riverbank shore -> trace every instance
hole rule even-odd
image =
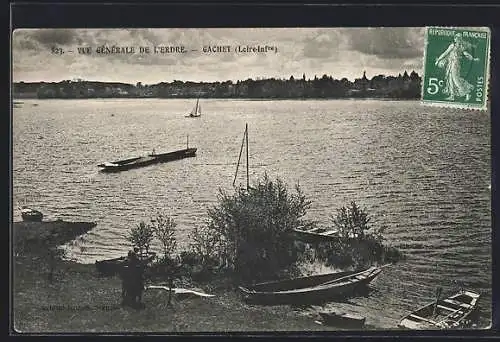
[[[329,331],[341,329],[316,324],[317,316],[305,316],[289,306],[255,306],[244,303],[236,291],[215,285],[188,283],[181,286],[199,289],[216,296],[208,298],[193,297],[181,298],[173,297],[172,303],[168,306],[168,295],[166,291],[150,290],[144,292],[143,301],[145,308],[140,310],[120,306],[121,298],[121,280],[117,277],[99,277],[94,264],[79,264],[71,261],[57,260],[52,283],[48,279],[49,266],[46,255],[40,247],[47,243],[46,239],[55,234],[54,246],[70,241],[93,228],[92,224],[54,221],[58,223],[37,223],[15,222],[12,226],[16,244],[13,270],[13,310],[14,328],[18,333],[83,332],[156,332],[160,333],[193,332],[262,332],[285,331],[295,332],[310,331]],[[23,249],[16,248],[22,245]]]

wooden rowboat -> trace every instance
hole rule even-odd
[[[382,270],[380,267],[371,267],[362,271],[348,271],[296,278],[280,281],[266,282],[247,287],[240,286],[239,289],[244,296],[244,300],[250,303],[259,304],[293,304],[317,302],[325,302],[334,298],[345,297],[353,294],[358,289],[370,283]]]
[[[306,230],[302,228],[293,229],[293,234],[297,240],[305,242],[312,243],[328,241],[335,241],[339,240],[339,234],[338,230],[334,229],[330,230],[325,230],[324,228],[318,227],[319,228],[314,228]]]
[[[457,293],[444,299],[438,300],[432,303],[428,304],[404,317],[398,325],[401,328],[417,330],[428,330],[445,329],[462,328],[466,326],[471,316],[477,308],[480,294],[470,290],[465,290]]]
[[[358,315],[345,313],[329,312],[319,312],[323,322],[327,325],[331,325],[346,328],[360,328],[364,326],[366,318]]]
[[[21,215],[24,221],[37,222],[41,222],[43,219],[43,215],[40,211],[24,206],[21,209]]]
[[[99,274],[103,276],[113,276],[119,274],[123,268],[127,264],[128,258],[125,256],[116,258],[97,261],[95,263],[96,268]],[[156,254],[152,252],[147,256],[142,256],[138,259],[142,262],[146,264],[150,262],[155,258]]]

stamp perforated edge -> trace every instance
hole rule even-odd
[[[423,68],[421,90],[421,99],[420,103],[425,106],[464,109],[474,111],[489,111],[490,105],[489,91],[491,79],[490,75],[491,55],[490,51],[491,49],[491,31],[490,27],[463,27],[441,26],[426,26],[425,29],[424,43]],[[424,84],[425,76],[425,70],[427,54],[428,38],[428,33],[430,28],[457,30],[466,30],[468,29],[478,31],[482,31],[487,33],[487,43],[485,63],[485,77],[486,79],[484,91],[484,97],[485,99],[481,105],[455,103],[444,101],[436,101],[424,100],[425,82]]]

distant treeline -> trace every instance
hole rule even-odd
[[[185,82],[176,80],[172,82],[163,82],[156,84],[146,85],[139,82],[135,85],[125,83],[78,80],[67,80],[59,82],[18,82],[13,84],[13,98],[149,98],[191,98],[195,97],[208,98],[330,98],[363,97],[410,99],[420,98],[421,86],[421,77],[414,71],[409,74],[405,72],[396,76],[377,75],[368,80],[365,74],[353,82],[345,78],[338,80],[326,74],[319,78],[307,79],[304,74],[302,78],[296,79],[292,76],[288,79],[249,79],[235,82],[231,81],[219,82]]]

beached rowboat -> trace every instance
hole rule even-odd
[[[338,241],[340,237],[339,235],[339,231],[336,229],[327,230],[323,228],[319,227],[318,228],[314,228],[306,230],[302,228],[293,229],[293,234],[297,240],[305,242],[312,243],[330,241]]]
[[[324,302],[337,297],[344,297],[355,293],[358,288],[365,286],[373,280],[382,270],[380,267],[371,267],[362,271],[348,271],[296,278],[287,280],[261,283],[248,287],[239,286],[239,288],[246,302],[258,304],[292,304],[316,302]]]
[[[103,276],[113,276],[119,274],[127,263],[129,259],[125,256],[116,258],[97,261],[95,263],[96,268],[99,274]],[[156,254],[151,252],[146,256],[139,256],[139,260],[146,264],[150,262],[155,258]]]
[[[24,206],[21,209],[21,215],[24,221],[37,222],[41,222],[43,219],[43,215],[40,211]]]
[[[432,303],[428,304],[404,317],[401,321],[398,326],[402,328],[417,330],[428,330],[445,329],[462,328],[467,324],[470,317],[477,308],[480,294],[470,290],[464,290],[446,298],[438,300]]]
[[[336,326],[344,328],[360,328],[364,326],[366,318],[358,315],[346,313],[330,312],[319,312],[319,316],[320,315],[324,324]]]

